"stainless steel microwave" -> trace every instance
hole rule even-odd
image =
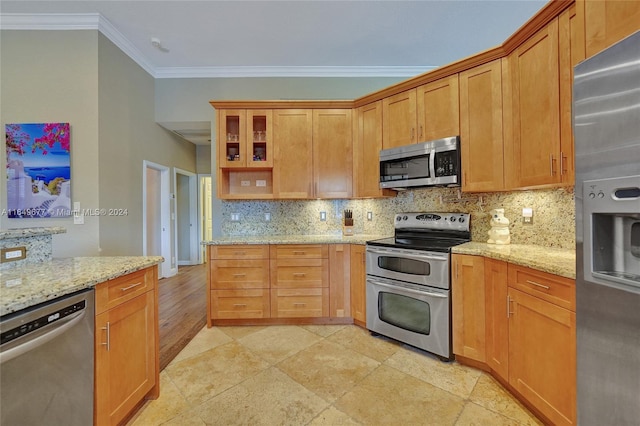
[[[454,136],[446,138],[384,150],[380,150],[380,188],[387,189],[405,189],[409,187],[444,186],[460,186],[461,169],[460,152],[460,136]]]

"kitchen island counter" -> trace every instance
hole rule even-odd
[[[520,244],[500,245],[475,242],[469,242],[452,248],[452,253],[457,254],[475,255],[505,261],[517,265],[523,266],[564,277],[568,278],[575,279],[575,250],[564,249]]]
[[[389,235],[362,234],[350,236],[344,236],[341,234],[333,234],[329,235],[266,235],[244,236],[233,236],[217,237],[211,240],[205,241],[201,244],[210,245],[225,245],[248,244],[353,244],[364,245],[367,241],[389,237]]]
[[[81,290],[93,287],[97,284],[139,270],[161,263],[164,259],[159,256],[124,256],[106,257],[82,257],[53,259],[45,262],[35,263],[0,271],[0,316],[1,316]]]

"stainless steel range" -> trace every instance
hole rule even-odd
[[[374,333],[380,334],[430,352],[445,360],[453,359],[451,344],[451,301],[450,278],[450,255],[451,247],[470,241],[470,215],[463,213],[400,213],[395,216],[395,236],[390,238],[368,241],[366,247],[366,272],[367,328]]]

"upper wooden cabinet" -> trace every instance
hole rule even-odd
[[[497,60],[460,73],[459,79],[460,89],[460,128],[462,171],[462,191],[498,191],[504,189],[503,150],[503,123],[502,60]]]
[[[417,135],[417,119],[416,90],[412,89],[383,99],[383,148],[387,149],[406,145],[418,142],[419,135]]]
[[[561,183],[560,166],[561,151],[560,134],[560,114],[558,36],[558,22],[557,18],[517,48],[509,57],[512,97],[511,112],[512,138],[512,142],[505,145],[505,163],[507,188],[523,188],[556,184]]]
[[[458,75],[456,74],[420,86],[415,89],[408,90],[383,99],[383,148],[386,149],[441,138],[459,135],[459,98]]]
[[[600,0],[578,0],[575,5],[579,8],[584,8],[584,18],[586,33],[586,56],[590,57],[640,29],[640,2],[636,1],[630,1],[610,0],[606,1]]]
[[[217,117],[218,127],[217,136],[219,151],[219,166],[225,168],[268,168],[273,166],[272,140],[273,136],[272,127],[272,113],[268,110],[220,110]]]
[[[352,109],[314,109],[313,114],[313,155],[314,197],[319,198],[348,198],[352,196],[353,155],[352,150]]]
[[[312,197],[313,191],[312,185],[313,179],[313,130],[312,125],[313,115],[311,109],[284,109],[274,111],[274,136],[276,141],[274,153],[275,158],[274,165],[274,194],[276,198],[306,199]]]
[[[459,135],[460,131],[459,108],[459,95],[458,74],[454,75],[417,87],[417,142],[432,140]]]
[[[353,169],[354,197],[369,198],[396,195],[395,191],[379,189],[380,180],[379,153],[383,146],[382,101],[378,101],[361,107],[356,110],[357,115],[354,121],[354,132]]]

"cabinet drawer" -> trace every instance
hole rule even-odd
[[[281,260],[271,260],[271,288],[309,288],[328,287],[329,283],[328,274],[329,271],[327,259],[285,259]]]
[[[269,259],[263,259],[261,260],[212,260],[210,268],[211,280],[211,289],[236,289],[259,288],[269,288]]]
[[[231,260],[238,259],[269,259],[269,245],[224,245],[216,246],[212,245],[209,246],[210,252],[210,259],[227,259]]]
[[[559,306],[575,312],[575,280],[551,274],[525,267],[509,264],[508,269],[508,283],[509,287],[518,289],[528,294],[535,296]]]
[[[329,317],[329,292],[328,288],[294,289],[281,288],[271,290],[271,316],[274,318],[289,318],[312,317]]]
[[[250,289],[248,290],[211,290],[211,315],[213,319],[239,319],[262,318],[270,318],[269,289]]]
[[[328,258],[328,245],[317,244],[319,245],[272,245],[270,254],[272,259],[289,259],[312,258]]]
[[[156,266],[144,269],[98,284],[95,289],[96,307],[96,314],[103,312],[146,292],[154,289],[156,280],[155,275],[157,270]]]

